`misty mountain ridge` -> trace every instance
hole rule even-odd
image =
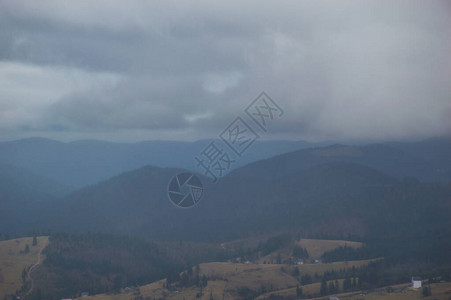
[[[218,184],[212,184],[211,179],[197,173],[205,187],[203,198],[196,207],[186,210],[181,210],[173,206],[167,198],[167,186],[170,178],[186,169],[146,166],[124,172],[102,181],[72,192],[64,197],[57,193],[47,196],[47,201],[39,205],[28,205],[25,224],[15,224],[9,215],[4,218],[4,230],[17,233],[26,231],[32,228],[75,231],[80,232],[84,231],[135,234],[164,239],[183,238],[191,239],[232,238],[269,230],[296,228],[309,232],[364,236],[378,220],[377,214],[388,218],[393,215],[406,216],[401,204],[409,206],[407,194],[414,198],[432,197],[430,214],[434,215],[449,211],[443,200],[449,191],[446,186],[422,183],[417,180],[436,179],[446,181],[446,172],[437,174],[428,142],[414,143],[415,154],[405,152],[403,143],[395,145],[379,144],[360,146],[335,145],[305,149],[282,154],[237,168],[219,180]],[[89,145],[86,156],[111,146],[115,151],[128,145],[104,142],[80,141],[68,144],[52,141],[43,142],[39,138],[26,141],[17,141],[11,144],[24,144],[37,143],[41,149],[52,148],[56,144],[72,150],[81,145]],[[23,202],[5,201],[6,197],[1,203],[9,203],[8,211],[20,211],[16,216],[21,216]],[[450,142],[445,140],[433,152],[444,151]],[[53,191],[54,187],[41,183],[40,187]],[[387,214],[381,211],[391,211],[394,205],[399,211]],[[21,146],[23,152],[19,157],[32,152]],[[11,198],[23,199],[19,194]],[[268,219],[273,220],[270,227],[267,223]],[[434,222],[442,222],[442,218],[437,218]],[[405,181],[406,177],[418,179]],[[158,146],[167,147],[168,142]],[[32,196],[26,201],[34,201]]]
[[[122,143],[93,140],[81,140],[67,143],[41,138],[30,138],[8,142],[0,142],[0,160],[21,168],[27,169],[59,181],[73,189],[76,189],[102,181],[120,173],[136,169],[146,165],[187,169],[193,171],[198,171],[197,164],[194,158],[208,145],[211,140],[201,140],[193,142],[169,141],[146,141],[134,143]],[[241,158],[231,165],[231,168],[237,168],[251,162],[283,153],[316,145],[323,145],[324,143],[311,143],[300,141],[256,141]],[[217,144],[222,143],[218,140],[214,140]]]
[[[69,188],[54,180],[41,175],[36,174],[27,170],[6,164],[0,163],[0,228],[2,228],[1,234],[6,231],[17,232],[12,229],[16,226],[21,229],[26,228],[30,231],[32,228],[29,223],[32,214],[40,208],[46,202],[50,203],[57,200],[69,192]]]
[[[0,186],[2,187],[0,191],[13,193],[19,191],[25,194],[32,195],[32,198],[38,198],[44,200],[48,197],[60,197],[68,193],[69,191],[68,187],[55,180],[30,171],[28,170],[3,163],[0,163]]]
[[[402,181],[384,174],[369,167],[347,162],[331,162],[311,167],[282,178],[271,180],[254,178],[246,179],[229,174],[216,184],[210,184],[210,180],[198,174],[205,184],[204,196],[198,205],[188,210],[178,209],[169,202],[166,189],[170,178],[184,170],[148,166],[116,176],[108,180],[72,193],[62,199],[49,204],[36,213],[37,218],[33,218],[36,225],[72,232],[102,232],[140,235],[156,239],[168,239],[205,240],[214,239],[225,240],[281,230],[299,230],[311,235],[327,234],[336,237],[363,236],[374,235],[376,231],[389,225],[404,231],[406,226],[426,229],[450,226],[447,216],[451,211],[449,205],[450,189],[444,186]],[[428,212],[424,217],[420,212]]]
[[[316,148],[308,148],[275,156],[258,162],[251,163],[244,168],[235,169],[232,173],[237,176],[246,177],[254,177],[270,179],[278,178],[286,176],[319,164],[330,162],[347,162],[361,164],[375,169],[394,177],[402,179],[407,177],[429,182],[449,182],[451,179],[451,164],[446,164],[448,158],[444,154],[435,156],[435,153],[451,153],[451,140],[443,139],[443,142],[439,144],[437,148],[418,147],[419,144],[427,144],[427,141],[406,144],[399,143],[394,146],[387,143],[381,144],[372,144],[361,146],[353,146],[337,144],[329,146]],[[409,146],[416,149],[416,151],[408,151]]]
[[[201,172],[194,159],[208,144],[212,140],[201,140],[194,142],[164,141],[146,141],[134,143],[120,143],[95,140],[81,140],[67,143],[41,138],[31,138],[7,142],[0,142],[0,161],[50,178],[72,188],[73,190],[102,181],[125,171],[130,171],[146,165],[187,169],[196,172]],[[256,141],[241,158],[236,158],[229,171],[239,172],[241,176],[260,176],[268,178],[278,177],[322,163],[333,161],[343,161],[354,162],[372,167],[399,178],[412,177],[425,181],[433,181],[446,182],[451,180],[451,159],[447,153],[451,153],[451,138],[443,137],[416,142],[391,142],[375,144],[351,146],[337,144],[329,146],[329,142],[311,143],[300,141]],[[256,171],[249,167],[243,171],[239,168],[263,159],[267,160],[266,164],[258,164],[264,169]],[[218,139],[214,141],[228,150]]]

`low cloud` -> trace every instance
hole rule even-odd
[[[114,1],[78,2],[62,1],[1,1],[0,6],[0,140],[39,135],[64,139],[97,138],[117,140],[168,139],[196,139],[216,136],[231,121],[262,91],[266,91],[287,112],[274,123],[265,137],[319,140],[324,139],[408,139],[451,134],[451,56],[451,6],[445,1],[374,1],[370,2],[350,1],[251,1],[247,2],[175,1],[130,2]]]

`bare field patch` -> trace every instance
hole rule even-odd
[[[350,241],[342,240],[329,240],[307,239],[303,239],[297,244],[299,245],[307,250],[311,258],[316,259],[320,259],[322,255],[326,252],[333,250],[339,247],[345,247],[359,248],[363,246],[363,243],[359,242]]]
[[[16,290],[20,290],[23,284],[22,279],[22,271],[37,262],[39,253],[41,249],[47,246],[49,241],[47,236],[37,237],[37,245],[32,247],[33,238],[31,237],[21,238],[10,240],[0,242],[0,298],[7,294],[14,294]],[[29,247],[29,252],[25,253],[25,248],[27,244]]]

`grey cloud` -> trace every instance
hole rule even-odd
[[[197,133],[187,138],[202,138],[217,133],[244,110],[248,103],[264,89],[287,111],[283,118],[275,122],[269,134],[275,137],[318,139],[378,139],[419,138],[435,135],[451,134],[451,88],[449,84],[451,73],[451,6],[445,1],[340,2],[330,1],[221,1],[171,2],[167,1],[137,2],[64,2],[44,1],[39,4],[20,1],[3,1],[0,5],[0,61],[48,68],[64,68],[81,70],[96,80],[97,74],[107,72],[119,78],[113,85],[74,83],[75,88],[56,99],[38,105],[33,123],[19,113],[25,100],[11,108],[11,103],[1,98],[12,93],[0,84],[0,107],[9,107],[2,114],[17,112],[18,120],[12,125],[0,123],[0,132],[16,131],[18,135],[41,133],[50,136],[58,130],[78,137],[85,132],[91,137],[96,131],[125,132],[146,131],[145,137],[178,137],[187,131]],[[0,68],[0,76],[11,76]]]

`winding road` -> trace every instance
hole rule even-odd
[[[42,252],[46,246],[47,245],[43,245],[40,250],[38,254],[38,259],[29,269],[27,273],[27,280],[30,280],[31,282],[31,286],[27,293],[24,295],[23,296],[24,298],[31,294],[33,292],[34,286],[34,280],[31,276],[32,271],[39,265],[42,263]]]

